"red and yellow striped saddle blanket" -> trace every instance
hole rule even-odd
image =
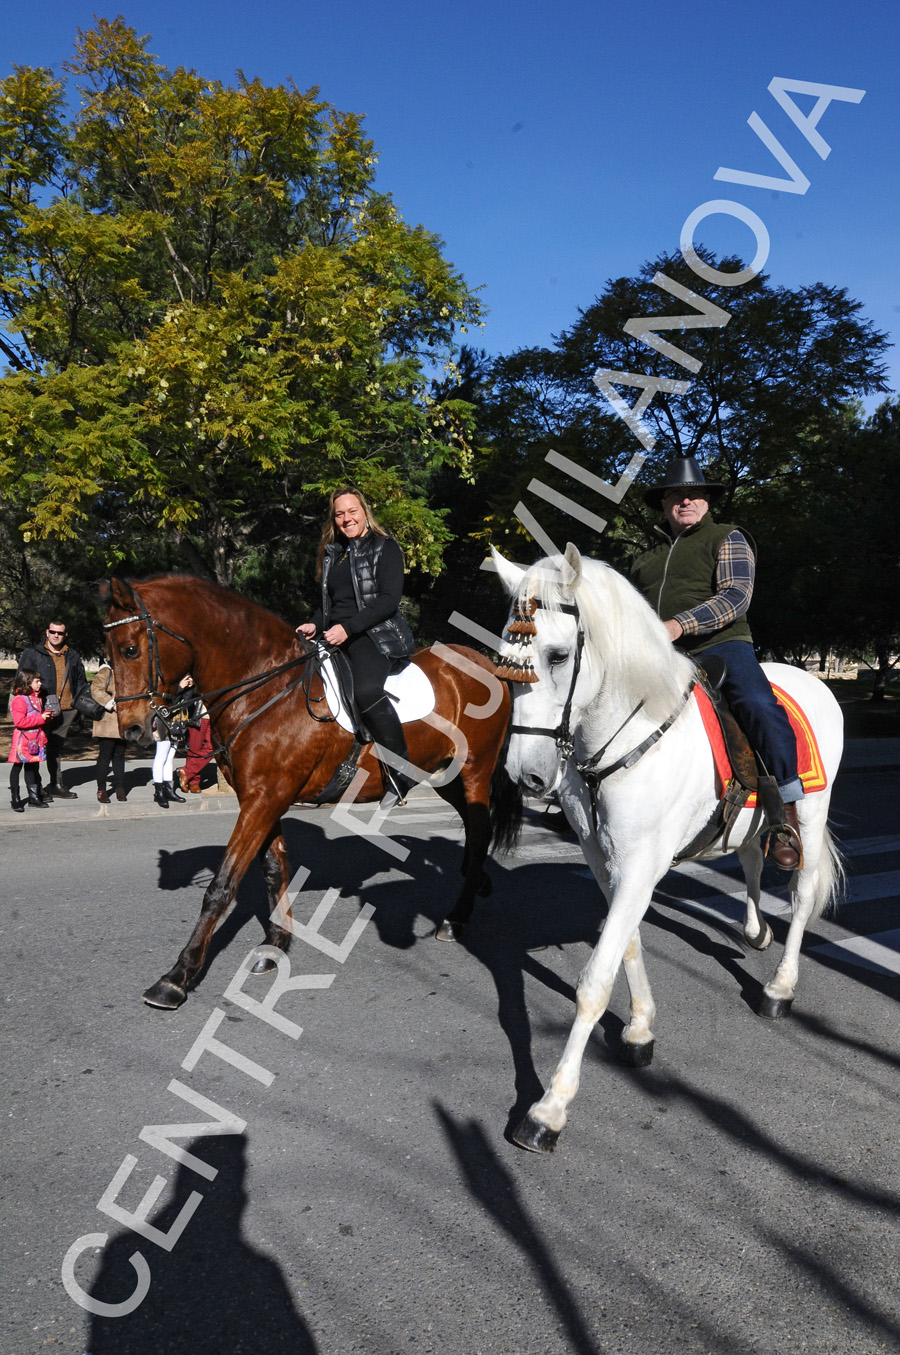
[[[810,793],[824,789],[827,785],[827,778],[814,732],[804,711],[790,695],[773,683],[772,688],[779,704],[785,709],[797,741],[798,759],[798,770],[805,792]],[[718,797],[722,797],[733,774],[717,716],[707,694],[698,685],[694,691],[714,757]],[[756,795],[752,794],[745,807],[752,808],[756,806]]]

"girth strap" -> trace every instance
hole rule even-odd
[[[711,847],[722,837],[722,850],[727,851],[730,831],[738,815],[745,806],[751,791],[736,780],[731,780],[725,794],[719,801],[711,817],[690,842],[674,857],[674,863],[693,859]]]

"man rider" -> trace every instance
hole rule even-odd
[[[694,657],[721,656],[728,668],[721,690],[767,771],[774,778],[782,798],[788,835],[773,834],[768,857],[785,870],[797,869],[801,855],[796,803],[805,794],[798,774],[796,741],[788,720],[756,658],[746,616],[752,596],[755,574],[755,547],[748,535],[733,524],[717,524],[709,514],[710,503],[725,491],[724,485],[707,483],[694,457],[678,457],[667,464],[664,483],[649,487],[643,496],[650,507],[663,510],[667,525],[656,529],[663,540],[633,562],[632,580],[664,622],[671,641]]]

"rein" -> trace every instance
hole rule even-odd
[[[236,701],[258,690],[275,678],[304,664],[304,671],[296,679],[244,719],[223,743],[213,734],[213,744],[216,757],[222,756],[230,765],[229,748],[239,733],[262,713],[299,687],[303,687],[308,714],[318,723],[334,722],[335,717],[329,714],[322,716],[312,709],[313,705],[325,701],[327,697],[312,697],[311,690],[312,678],[320,672],[323,656],[317,647],[311,647],[302,654],[275,667],[205,693],[193,691],[179,695],[172,701],[167,693],[159,689],[163,679],[159,656],[157,632],[163,632],[196,652],[191,642],[152,617],[136,590],[132,586],[132,592],[141,609],[138,613],[103,625],[105,631],[136,622],[144,622],[147,631],[150,666],[148,691],[117,698],[117,703],[147,699],[153,715],[171,737],[173,717],[185,711],[189,702],[199,697],[204,702],[211,722]]]
[[[514,724],[509,727],[509,734],[538,735],[554,738],[557,747],[561,772],[571,759],[590,792],[595,831],[597,827],[597,790],[602,781],[617,771],[633,767],[662,737],[680,715],[692,694],[696,679],[692,679],[675,710],[666,720],[634,749],[603,769],[599,765],[608,748],[645,705],[643,697],[618,728],[598,751],[583,761],[574,759],[574,742],[571,731],[571,714],[575,690],[581,667],[585,638],[577,605],[565,604],[558,609],[578,618],[578,628],[572,676],[559,725],[555,728],[526,726]],[[532,599],[535,608],[542,605],[537,599]]]

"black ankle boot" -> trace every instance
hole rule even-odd
[[[163,783],[164,785],[166,794],[169,800],[181,803],[185,803],[185,797],[177,792],[175,788],[174,781],[167,781]]]
[[[15,792],[11,792],[11,806],[14,812],[24,813],[25,803],[19,794]]]
[[[28,796],[28,802],[29,806],[37,808],[45,808],[49,807],[41,797],[39,789],[34,786],[28,786],[27,790]]]
[[[165,783],[153,783],[154,793],[153,798],[155,803],[166,810],[169,806]]]

